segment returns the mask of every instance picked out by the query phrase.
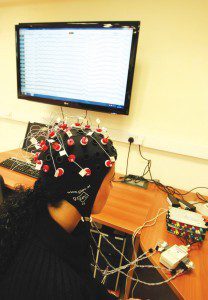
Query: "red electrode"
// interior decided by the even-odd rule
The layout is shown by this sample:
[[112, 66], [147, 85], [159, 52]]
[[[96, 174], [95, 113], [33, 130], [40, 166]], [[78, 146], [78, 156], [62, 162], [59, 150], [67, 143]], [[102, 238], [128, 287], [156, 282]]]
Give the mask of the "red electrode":
[[56, 134], [55, 131], [51, 131], [49, 134], [50, 139], [51, 138], [54, 138]]
[[43, 165], [42, 169], [45, 173], [49, 172], [50, 168], [48, 165]]
[[80, 143], [84, 146], [85, 144], [86, 146], [88, 142], [88, 138], [86, 137], [82, 137], [80, 141]]
[[68, 147], [69, 146], [73, 146], [75, 144], [74, 139], [71, 138], [67, 140]]
[[106, 160], [105, 162], [105, 166], [108, 167], [112, 167], [112, 162], [110, 160]]
[[74, 162], [76, 157], [75, 156], [74, 154], [70, 154], [68, 157], [68, 161], [70, 162]]
[[91, 174], [91, 170], [88, 168], [83, 169], [85, 170], [86, 174], [86, 176], [90, 176]]
[[58, 168], [56, 171], [54, 176], [57, 177], [59, 177], [63, 175], [64, 173], [64, 169], [62, 168]]
[[45, 143], [41, 148], [42, 151], [47, 151], [48, 149], [48, 147]]
[[108, 143], [108, 138], [102, 138], [101, 141], [102, 144], [105, 145]]
[[60, 151], [61, 147], [61, 146], [58, 142], [54, 142], [52, 145], [52, 148], [56, 151]]

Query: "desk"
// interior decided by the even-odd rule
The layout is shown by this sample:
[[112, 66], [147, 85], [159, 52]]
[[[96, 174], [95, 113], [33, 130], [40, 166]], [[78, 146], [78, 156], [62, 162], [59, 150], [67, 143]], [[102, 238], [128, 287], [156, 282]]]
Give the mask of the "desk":
[[[114, 228], [127, 233], [132, 234], [137, 227], [141, 225], [147, 220], [153, 218], [156, 214], [159, 208], [163, 207], [167, 208], [166, 194], [162, 192], [154, 185], [150, 184], [147, 190], [121, 183], [115, 183], [102, 213], [92, 216], [94, 221]], [[190, 258], [194, 263], [196, 268], [193, 272], [179, 277], [170, 282], [169, 285], [180, 299], [191, 300], [206, 300], [208, 293], [207, 277], [208, 271], [208, 239], [207, 237], [199, 250], [197, 244], [190, 253]], [[165, 214], [160, 216], [157, 222], [153, 227], [149, 227], [142, 230], [141, 237], [136, 239], [136, 247], [139, 248], [139, 241], [143, 251], [145, 251], [154, 246], [158, 240], [165, 240], [171, 245], [176, 243], [181, 245], [181, 241], [175, 236], [167, 232], [165, 222]], [[29, 177], [4, 168], [0, 167], [0, 173], [3, 177], [7, 186], [12, 189], [14, 189], [16, 185], [20, 183], [28, 187], [32, 187], [35, 181], [35, 179]], [[18, 157], [22, 157], [22, 149], [16, 149], [11, 151], [0, 153], [0, 161], [12, 156]], [[150, 259], [154, 265], [159, 265], [159, 254], [155, 254]], [[128, 279], [125, 297], [124, 299], [128, 298], [129, 291], [131, 282]], [[160, 271], [161, 275], [166, 279], [167, 275]], [[194, 199], [194, 195], [190, 194], [190, 199]]]

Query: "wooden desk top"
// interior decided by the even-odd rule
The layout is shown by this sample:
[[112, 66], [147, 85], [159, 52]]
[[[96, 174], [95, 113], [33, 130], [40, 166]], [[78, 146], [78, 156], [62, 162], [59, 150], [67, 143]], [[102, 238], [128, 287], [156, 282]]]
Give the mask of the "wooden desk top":
[[[205, 240], [200, 246], [197, 244], [191, 246], [191, 250], [189, 254], [190, 260], [194, 262], [195, 268], [192, 272], [180, 276], [169, 283], [170, 286], [174, 291], [179, 298], [179, 299], [194, 300], [203, 300], [207, 299], [208, 291], [208, 236], [207, 234]], [[143, 229], [140, 238], [140, 242], [141, 248], [145, 251], [152, 247], [154, 247], [159, 240], [165, 241], [170, 245], [178, 244], [179, 245], [183, 244], [182, 240], [181, 240], [176, 236], [169, 233], [166, 229], [166, 214], [164, 214], [159, 217], [157, 222], [154, 226]], [[149, 211], [147, 216], [147, 220], [155, 217], [159, 209], [163, 207], [168, 209], [168, 205], [166, 201], [166, 194], [158, 190], [157, 195], [154, 201], [150, 200], [152, 203], [151, 209]], [[162, 266], [159, 262], [160, 254], [155, 254], [150, 259], [153, 264]], [[199, 201], [194, 194], [190, 194], [188, 198], [184, 198], [186, 199]], [[166, 279], [170, 277], [160, 270], [160, 274]]]

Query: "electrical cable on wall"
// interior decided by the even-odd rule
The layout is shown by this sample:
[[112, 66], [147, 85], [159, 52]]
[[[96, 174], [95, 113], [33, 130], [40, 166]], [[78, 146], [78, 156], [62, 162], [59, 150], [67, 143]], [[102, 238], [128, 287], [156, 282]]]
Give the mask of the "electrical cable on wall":
[[131, 147], [132, 144], [134, 140], [133, 138], [129, 138], [128, 142], [129, 142], [128, 154], [127, 155], [126, 170], [125, 176], [127, 176], [128, 172], [128, 168], [129, 158]]
[[[114, 180], [114, 182], [127, 182], [125, 183], [131, 182], [138, 183], [144, 181], [142, 182], [154, 183], [157, 187], [159, 189], [168, 195], [168, 194], [172, 195], [176, 195], [180, 197], [179, 198], [184, 200], [184, 196], [188, 195], [188, 194], [197, 189], [208, 189], [208, 187], [196, 187], [184, 193], [179, 191], [178, 189], [171, 186], [165, 185], [160, 182], [157, 180], [153, 179], [153, 177], [151, 171], [152, 163], [151, 159], [147, 159], [143, 154], [141, 150], [141, 145], [139, 145], [139, 153], [143, 160], [145, 160], [147, 163], [143, 171], [142, 175], [139, 176], [133, 175], [128, 174], [128, 164], [131, 146], [131, 144], [129, 144], [129, 145], [126, 168], [126, 172], [125, 176], [119, 177], [120, 180]], [[200, 201], [195, 202], [194, 204], [202, 203], [202, 201], [204, 202], [208, 202], [208, 200], [202, 195], [198, 192], [196, 192], [196, 196]], [[150, 179], [144, 177], [148, 175], [149, 174]]]
[[63, 108], [64, 107], [60, 106], [63, 120], [65, 119], [64, 115]]

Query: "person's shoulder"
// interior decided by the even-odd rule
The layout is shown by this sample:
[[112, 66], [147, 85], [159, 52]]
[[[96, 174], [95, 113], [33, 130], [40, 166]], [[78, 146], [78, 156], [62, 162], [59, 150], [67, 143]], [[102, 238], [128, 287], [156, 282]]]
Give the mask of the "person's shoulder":
[[84, 300], [84, 291], [81, 287], [81, 284], [78, 276], [74, 272], [68, 264], [47, 248], [34, 236], [29, 238], [22, 246], [19, 250], [14, 260], [10, 265], [0, 285], [0, 299], [3, 300], [18, 299], [14, 296], [21, 294], [21, 299], [29, 299], [33, 300], [46, 299], [52, 299], [61, 300], [66, 298], [75, 300]]

